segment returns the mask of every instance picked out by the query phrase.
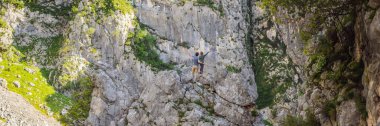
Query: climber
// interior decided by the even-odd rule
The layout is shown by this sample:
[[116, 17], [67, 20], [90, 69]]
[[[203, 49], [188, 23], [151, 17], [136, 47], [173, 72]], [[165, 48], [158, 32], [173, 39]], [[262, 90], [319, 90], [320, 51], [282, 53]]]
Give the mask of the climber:
[[199, 58], [198, 55], [199, 57], [199, 53], [197, 52], [196, 51], [195, 56], [192, 56], [192, 60], [194, 64], [193, 63], [192, 69], [192, 73], [194, 81], [195, 79], [195, 75], [198, 71], [199, 61], [198, 62]]
[[200, 69], [199, 74], [202, 74], [203, 72], [204, 64], [205, 66], [204, 61], [205, 57], [207, 56], [209, 52], [208, 51], [205, 55], [201, 50], [199, 58]]

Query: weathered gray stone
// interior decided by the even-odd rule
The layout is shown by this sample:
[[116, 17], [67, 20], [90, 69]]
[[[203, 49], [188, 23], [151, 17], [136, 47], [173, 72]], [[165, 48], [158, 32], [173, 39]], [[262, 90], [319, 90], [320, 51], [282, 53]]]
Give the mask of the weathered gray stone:
[[14, 81], [13, 83], [15, 87], [20, 88], [21, 86], [20, 82], [18, 81]]
[[372, 8], [378, 8], [380, 5], [380, 0], [369, 0], [368, 5]]
[[[7, 91], [7, 90], [0, 86], [0, 113], [1, 117], [6, 119], [7, 120], [4, 125], [11, 125], [9, 126], [18, 125], [46, 125], [57, 126], [61, 125], [60, 123], [51, 117], [48, 117], [40, 112], [21, 96], [13, 92]], [[23, 109], [14, 109], [15, 107], [16, 106]]]
[[29, 85], [33, 87], [35, 86], [35, 84], [31, 82], [29, 82]]
[[341, 125], [358, 126], [360, 123], [361, 114], [357, 109], [356, 104], [354, 100], [349, 100], [351, 101], [346, 101], [342, 103], [341, 104], [337, 109], [337, 115], [338, 125], [343, 126]]
[[28, 68], [24, 68], [24, 70], [31, 74], [35, 73], [36, 72], [32, 69]]
[[0, 86], [6, 89], [7, 89], [7, 81], [5, 79], [1, 78], [0, 79]]

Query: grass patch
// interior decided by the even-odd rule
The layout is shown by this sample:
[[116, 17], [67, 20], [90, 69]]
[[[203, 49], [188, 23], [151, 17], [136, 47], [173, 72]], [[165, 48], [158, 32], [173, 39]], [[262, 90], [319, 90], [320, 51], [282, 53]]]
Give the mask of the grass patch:
[[[25, 56], [13, 46], [10, 49], [2, 53], [3, 60], [0, 64], [5, 69], [0, 69], [0, 78], [6, 79], [8, 83], [8, 89], [23, 96], [26, 100], [38, 110], [45, 114], [50, 115], [60, 120], [63, 124], [72, 125], [84, 125], [84, 120], [88, 117], [88, 113], [90, 109], [91, 95], [93, 88], [93, 84], [92, 80], [88, 77], [78, 77], [81, 78], [71, 82], [67, 88], [67, 90], [72, 90], [72, 97], [68, 97], [56, 91], [53, 86], [48, 83], [47, 79], [50, 73], [56, 69], [40, 69], [34, 66], [30, 65], [31, 63], [19, 60]], [[21, 86], [18, 88], [12, 83], [16, 81], [19, 82]], [[66, 114], [62, 116], [62, 109], [68, 109]], [[27, 68], [35, 73], [30, 73], [24, 69]]]
[[240, 73], [241, 72], [241, 68], [239, 68], [232, 66], [227, 66], [226, 68], [228, 72], [236, 73]]
[[270, 121], [266, 120], [263, 120], [264, 125], [267, 126], [273, 126], [273, 125]]
[[71, 5], [69, 6], [50, 6], [42, 5], [39, 3], [33, 2], [35, 1], [24, 0], [25, 6], [33, 12], [37, 12], [45, 14], [48, 14], [57, 17], [64, 17], [69, 18], [71, 13]]
[[328, 101], [324, 106], [322, 111], [323, 113], [323, 114], [327, 115], [329, 118], [335, 120], [337, 111], [336, 112], [337, 102], [336, 100], [330, 100], [332, 101]]
[[[0, 78], [6, 79], [8, 83], [8, 89], [22, 96], [32, 105], [38, 110], [47, 115], [49, 112], [53, 112], [54, 117], [59, 118], [60, 116], [60, 112], [64, 106], [68, 106], [71, 104], [71, 100], [65, 96], [56, 92], [53, 87], [49, 85], [44, 77], [40, 71], [40, 69], [36, 67], [31, 65], [27, 62], [20, 62], [20, 59], [25, 56], [13, 47], [12, 47], [6, 52], [2, 53], [3, 60], [0, 65], [6, 67], [0, 70]], [[22, 85], [18, 88], [12, 83], [17, 81]], [[35, 73], [30, 73], [25, 70], [25, 68], [31, 69]], [[34, 84], [34, 86], [31, 85]]]
[[214, 125], [213, 121], [210, 119], [206, 117], [202, 116], [200, 120], [204, 122], [208, 122], [212, 124], [213, 125]]
[[201, 101], [202, 100], [197, 99], [199, 100], [195, 100], [194, 103], [202, 107], [203, 108], [204, 107]]
[[2, 0], [4, 1], [0, 2], [0, 7], [3, 3], [7, 3], [13, 5], [18, 9], [22, 9], [24, 6], [24, 2], [21, 0]]
[[0, 116], [0, 122], [5, 122], [3, 123], [7, 122], [7, 119], [4, 118]]
[[[63, 35], [58, 35], [52, 37], [42, 38], [32, 37], [32, 41], [26, 46], [21, 46], [16, 44], [16, 48], [23, 53], [29, 57], [25, 57], [27, 58], [31, 58], [34, 57], [38, 60], [36, 61], [44, 64], [42, 65], [53, 64], [55, 63], [55, 59], [58, 59], [59, 55], [59, 51], [62, 47], [64, 43], [65, 39]], [[39, 53], [37, 54], [32, 54], [33, 50], [39, 45], [42, 45], [48, 47], [44, 50], [41, 50], [46, 52], [46, 55], [44, 56]], [[46, 58], [47, 59], [38, 59], [42, 56]]]
[[86, 34], [90, 36], [94, 34], [95, 32], [95, 28], [90, 27], [86, 32]]
[[0, 19], [0, 28], [7, 28], [8, 24], [7, 26], [7, 22], [5, 22], [1, 17]]

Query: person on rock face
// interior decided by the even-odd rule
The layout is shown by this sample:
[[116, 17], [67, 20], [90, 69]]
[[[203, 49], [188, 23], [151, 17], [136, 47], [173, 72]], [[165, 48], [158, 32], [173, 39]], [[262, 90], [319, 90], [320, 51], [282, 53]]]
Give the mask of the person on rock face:
[[203, 70], [205, 63], [204, 65], [204, 60], [206, 56], [207, 56], [209, 52], [208, 51], [205, 55], [202, 51], [200, 52], [199, 61], [200, 69], [199, 74], [203, 74]]
[[196, 52], [194, 57], [193, 55], [192, 58], [193, 63], [192, 70], [192, 74], [194, 79], [196, 72], [197, 74], [199, 67], [198, 69], [199, 63], [199, 56], [198, 58], [199, 54], [200, 53]]

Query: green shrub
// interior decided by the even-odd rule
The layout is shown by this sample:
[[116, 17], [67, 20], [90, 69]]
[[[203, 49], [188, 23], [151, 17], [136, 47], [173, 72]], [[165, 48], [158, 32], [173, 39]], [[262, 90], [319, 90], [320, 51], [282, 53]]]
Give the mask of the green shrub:
[[111, 15], [115, 13], [114, 12], [119, 10], [122, 14], [132, 13], [134, 10], [133, 11], [133, 6], [128, 2], [125, 0], [95, 0], [91, 6], [92, 9], [91, 12], [99, 13], [103, 13], [107, 15]]
[[146, 28], [140, 28], [138, 25], [134, 32], [130, 32], [128, 36], [128, 38], [126, 42], [126, 45], [131, 45], [133, 52], [137, 59], [144, 62], [151, 67], [152, 70], [158, 72], [156, 71], [165, 70], [170, 70], [175, 69], [173, 65], [168, 63], [164, 63], [159, 57], [160, 57], [156, 50], [156, 37], [150, 34]]
[[134, 12], [133, 11], [133, 6], [132, 6], [125, 0], [112, 0], [112, 5], [113, 3], [114, 10], [120, 10], [121, 12], [121, 13], [125, 14]]
[[251, 116], [254, 117], [255, 117], [259, 116], [259, 112], [255, 111], [257, 110], [252, 110], [251, 112]]
[[267, 126], [273, 126], [273, 125], [270, 121], [266, 120], [263, 120], [264, 125]]
[[302, 117], [296, 116], [287, 115], [282, 122], [282, 125], [285, 126], [320, 126], [321, 124], [319, 122], [316, 118], [314, 114], [309, 110], [307, 110], [306, 114], [306, 118], [305, 121]]
[[333, 100], [329, 101], [324, 105], [322, 112], [331, 119], [335, 119], [336, 117], [336, 113], [337, 101]]
[[356, 108], [361, 114], [363, 119], [367, 118], [368, 114], [367, 110], [366, 109], [366, 102], [365, 97], [364, 99], [361, 95], [360, 97], [360, 94], [356, 94], [354, 97], [354, 101], [355, 101]]
[[184, 6], [187, 0], [180, 0], [177, 5], [180, 6]]
[[71, 88], [75, 92], [72, 94], [72, 98], [73, 104], [69, 110], [68, 109], [68, 113], [61, 118], [61, 121], [67, 124], [72, 125], [83, 125], [84, 122], [87, 118], [89, 113], [91, 100], [92, 97], [91, 96], [93, 89], [93, 83], [90, 77], [81, 77], [77, 82], [73, 82], [74, 87], [73, 85]]
[[304, 31], [301, 31], [300, 34], [301, 41], [302, 39], [305, 43], [312, 38], [312, 34], [308, 32]]
[[94, 34], [96, 30], [95, 28], [91, 27], [86, 31], [86, 34], [90, 36]]

